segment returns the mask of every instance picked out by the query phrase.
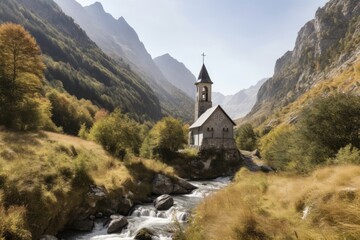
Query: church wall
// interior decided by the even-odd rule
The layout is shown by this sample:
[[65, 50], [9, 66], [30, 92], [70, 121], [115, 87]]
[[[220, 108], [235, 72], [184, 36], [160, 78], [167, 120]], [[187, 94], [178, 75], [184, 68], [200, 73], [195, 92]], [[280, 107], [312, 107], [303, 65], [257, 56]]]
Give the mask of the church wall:
[[[204, 134], [204, 138], [213, 138], [224, 139], [233, 138], [233, 125], [232, 123], [223, 112], [219, 109], [217, 109], [209, 118], [204, 124], [203, 126]], [[224, 128], [226, 129], [224, 132]]]
[[193, 138], [193, 144], [191, 145], [197, 146], [201, 145], [201, 144], [203, 140], [203, 133], [201, 129], [202, 128], [194, 128], [196, 129], [192, 129], [192, 133], [191, 134]]

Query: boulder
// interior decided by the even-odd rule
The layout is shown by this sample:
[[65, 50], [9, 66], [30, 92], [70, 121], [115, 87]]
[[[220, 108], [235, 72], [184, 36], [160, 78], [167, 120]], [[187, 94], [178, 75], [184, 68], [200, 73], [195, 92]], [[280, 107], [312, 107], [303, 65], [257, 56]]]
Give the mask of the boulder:
[[91, 185], [90, 184], [89, 190], [87, 194], [88, 198], [88, 202], [89, 206], [94, 207], [96, 207], [97, 202], [106, 198], [108, 194], [105, 188], [101, 186]]
[[66, 227], [69, 229], [77, 231], [81, 231], [88, 232], [92, 231], [92, 230], [94, 226], [94, 221], [90, 219], [86, 218], [88, 219], [78, 219], [74, 221], [69, 225]]
[[195, 189], [196, 189], [198, 188], [187, 181], [181, 178], [177, 178], [177, 184], [181, 187], [189, 191], [190, 192]]
[[177, 184], [174, 184], [173, 187], [173, 192], [171, 193], [178, 194], [185, 194], [189, 193], [189, 190], [186, 189]]
[[164, 194], [155, 199], [154, 204], [155, 208], [158, 210], [167, 210], [171, 208], [173, 206], [174, 202], [173, 198], [170, 195]]
[[164, 175], [160, 174], [156, 174], [152, 183], [152, 193], [155, 194], [160, 195], [165, 194], [169, 194], [173, 192], [173, 184], [172, 180], [168, 177]]
[[107, 232], [109, 234], [113, 233], [117, 233], [121, 232], [124, 227], [128, 224], [127, 218], [123, 216], [119, 215], [112, 215], [110, 218], [111, 220], [108, 227]]
[[134, 239], [137, 240], [152, 240], [152, 237], [156, 235], [150, 230], [146, 228], [143, 228], [139, 230]]

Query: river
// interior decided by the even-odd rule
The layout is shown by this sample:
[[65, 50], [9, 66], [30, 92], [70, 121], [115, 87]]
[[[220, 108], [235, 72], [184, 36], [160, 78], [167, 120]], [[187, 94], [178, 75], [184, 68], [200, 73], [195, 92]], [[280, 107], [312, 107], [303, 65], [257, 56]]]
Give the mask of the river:
[[174, 206], [166, 211], [157, 211], [152, 204], [147, 204], [137, 205], [132, 212], [127, 218], [129, 223], [126, 228], [123, 229], [121, 233], [113, 234], [107, 234], [107, 229], [103, 226], [104, 220], [98, 220], [95, 224], [93, 231], [89, 233], [79, 233], [66, 237], [66, 240], [129, 240], [133, 239], [138, 231], [143, 228], [148, 228], [158, 236], [152, 239], [165, 240], [171, 240], [173, 232], [177, 229], [174, 223], [175, 217], [182, 226], [185, 225], [190, 215], [191, 210], [203, 200], [208, 195], [224, 187], [229, 184], [230, 178], [219, 178], [209, 181], [191, 181], [189, 182], [197, 187], [191, 194], [177, 195], [173, 196], [174, 200]]

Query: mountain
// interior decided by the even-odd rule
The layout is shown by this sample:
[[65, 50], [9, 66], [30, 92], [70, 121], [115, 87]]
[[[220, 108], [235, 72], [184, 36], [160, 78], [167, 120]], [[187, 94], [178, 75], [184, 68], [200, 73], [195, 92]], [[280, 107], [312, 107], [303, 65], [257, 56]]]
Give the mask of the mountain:
[[216, 105], [221, 105], [224, 109], [229, 115], [233, 119], [237, 119], [244, 116], [249, 113], [252, 108], [255, 104], [258, 91], [262, 85], [267, 79], [265, 78], [257, 82], [257, 84], [246, 89], [241, 90], [235, 94], [226, 96], [221, 93], [217, 92], [213, 92], [212, 96], [213, 104]]
[[64, 14], [58, 6], [53, 1], [33, 0], [7, 0], [0, 2], [0, 22], [11, 22], [23, 25], [36, 39], [41, 48], [46, 65], [46, 78], [48, 85], [63, 89], [80, 99], [83, 98], [88, 99], [99, 106], [107, 109], [112, 110], [118, 107], [124, 112], [128, 113], [138, 119], [143, 119], [156, 120], [162, 117], [159, 101], [153, 92], [146, 83], [125, 64], [120, 63], [107, 56], [86, 34], [71, 18]]
[[290, 118], [294, 119], [297, 107], [303, 106], [313, 98], [318, 96], [327, 95], [332, 92], [359, 92], [359, 85], [360, 37], [360, 1], [356, 0], [330, 0], [323, 8], [319, 8], [316, 13], [315, 18], [304, 25], [299, 32], [296, 41], [294, 49], [285, 53], [281, 58], [277, 60], [275, 67], [274, 75], [261, 86], [257, 97], [257, 101], [250, 113], [246, 116], [245, 121], [255, 122], [259, 124], [268, 119], [267, 122], [275, 122], [277, 116], [269, 117], [272, 113], [284, 110]]
[[186, 121], [190, 121], [193, 117], [193, 109], [194, 107], [193, 100], [182, 91], [169, 82], [159, 69], [148, 52], [135, 31], [125, 20], [123, 17], [116, 19], [109, 14], [105, 12], [101, 4], [97, 2], [87, 7], [83, 7], [74, 0], [55, 0], [65, 13], [72, 17], [76, 23], [80, 25], [94, 42], [106, 53], [113, 58], [122, 63], [126, 64], [146, 81], [159, 99], [163, 111], [165, 115], [170, 115], [181, 118]]
[[195, 98], [195, 89], [194, 85], [196, 81], [196, 77], [188, 70], [184, 64], [175, 59], [169, 54], [164, 54], [164, 55], [154, 58], [154, 61], [165, 77], [175, 86], [184, 92], [193, 99]]

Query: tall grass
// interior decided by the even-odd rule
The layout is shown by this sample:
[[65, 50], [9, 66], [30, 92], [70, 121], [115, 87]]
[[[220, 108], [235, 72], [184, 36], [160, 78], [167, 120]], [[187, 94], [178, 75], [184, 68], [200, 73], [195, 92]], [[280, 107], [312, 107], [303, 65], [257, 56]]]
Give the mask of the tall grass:
[[[251, 173], [244, 169], [237, 174], [235, 182], [228, 187], [209, 197], [196, 209], [194, 219], [183, 235], [179, 234], [177, 239], [204, 239], [208, 240], [229, 239], [237, 239], [241, 240], [252, 239], [360, 239], [360, 166], [348, 166], [328, 167], [316, 171], [311, 175], [306, 177], [274, 175], [267, 175], [260, 173]], [[303, 214], [307, 208], [308, 215]]]
[[105, 187], [109, 193], [109, 196], [117, 199], [126, 195], [134, 200], [140, 200], [152, 193], [149, 185], [155, 173], [160, 172], [172, 176], [174, 171], [165, 164], [154, 161], [132, 157], [128, 159], [126, 163], [120, 161], [109, 154], [98, 144], [78, 138], [49, 132], [37, 133], [21, 133], [0, 131], [0, 239], [38, 239], [43, 233], [54, 234], [66, 224], [71, 218], [75, 217], [81, 207], [86, 207], [86, 198], [90, 183]]

